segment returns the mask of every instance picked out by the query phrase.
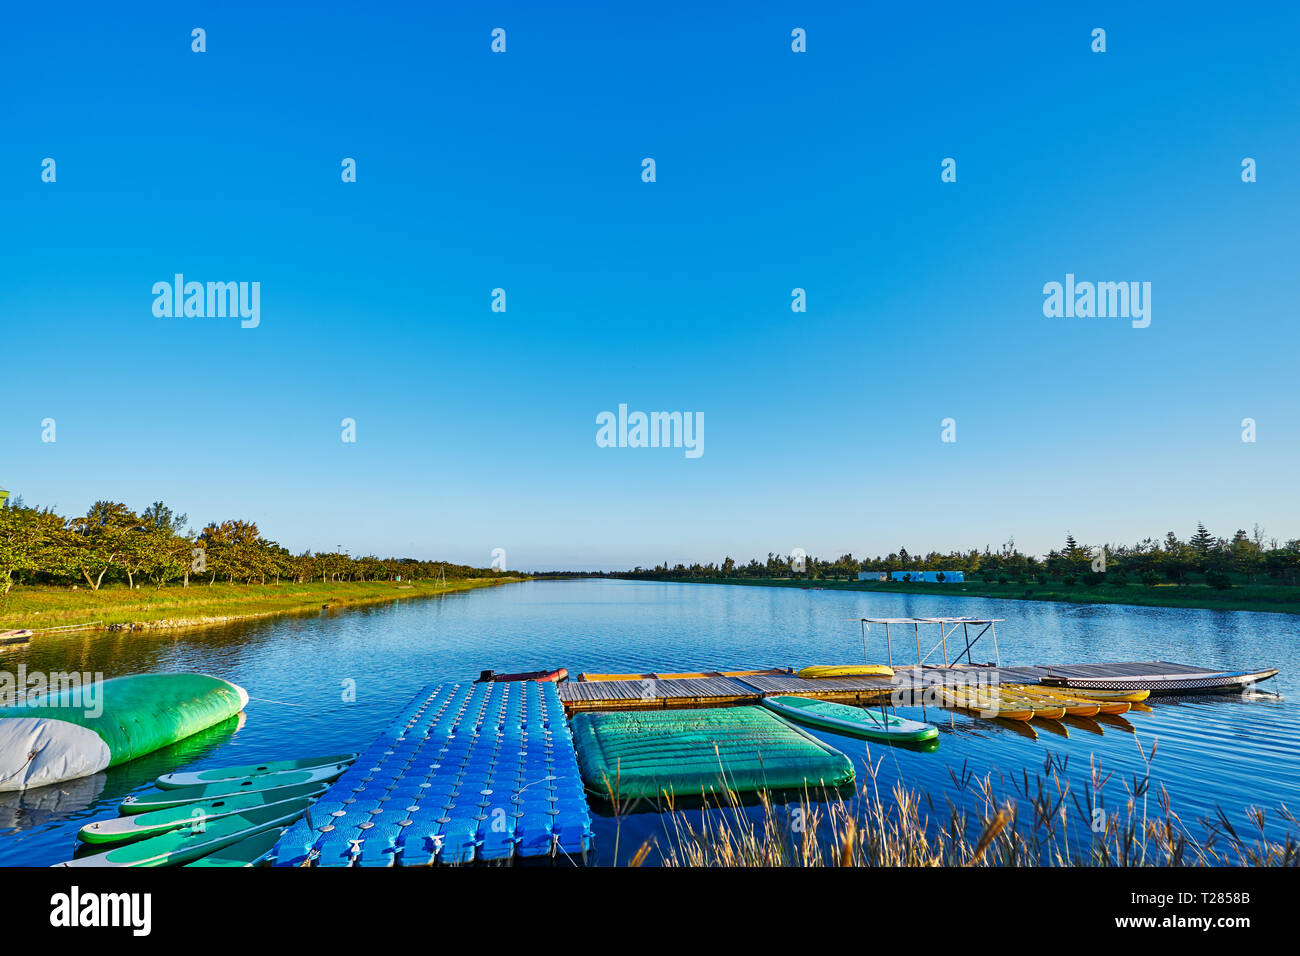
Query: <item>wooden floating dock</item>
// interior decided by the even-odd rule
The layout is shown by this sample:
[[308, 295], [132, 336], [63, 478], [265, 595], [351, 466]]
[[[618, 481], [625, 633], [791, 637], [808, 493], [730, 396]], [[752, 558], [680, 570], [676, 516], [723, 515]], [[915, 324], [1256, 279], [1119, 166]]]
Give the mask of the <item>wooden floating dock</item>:
[[899, 686], [888, 678], [801, 679], [796, 676], [776, 677], [722, 677], [665, 679], [647, 678], [626, 681], [568, 682], [558, 685], [560, 699], [569, 713], [587, 710], [712, 707], [756, 703], [767, 694], [794, 694], [834, 700], [862, 702], [890, 696]]
[[[1235, 672], [1163, 661], [1020, 666], [959, 665], [896, 665], [894, 678], [874, 676], [806, 679], [791, 675], [657, 679], [652, 677], [620, 681], [571, 681], [557, 685], [559, 697], [569, 713], [592, 710], [712, 707], [757, 703], [767, 695], [789, 695], [858, 703], [879, 701], [901, 692], [905, 697], [945, 683], [1038, 684], [1051, 677], [1085, 680], [1118, 680], [1135, 689], [1151, 689], [1153, 695], [1215, 692], [1219, 689], [1205, 684], [1212, 678]], [[1152, 684], [1168, 683], [1170, 679], [1193, 685], [1174, 689], [1151, 688]], [[1249, 673], [1260, 681], [1276, 673], [1272, 668]]]

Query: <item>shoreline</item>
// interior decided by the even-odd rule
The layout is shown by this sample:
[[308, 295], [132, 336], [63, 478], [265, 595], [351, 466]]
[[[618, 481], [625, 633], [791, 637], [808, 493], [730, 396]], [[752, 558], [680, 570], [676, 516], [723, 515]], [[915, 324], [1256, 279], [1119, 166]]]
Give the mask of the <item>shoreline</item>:
[[297, 584], [191, 584], [189, 588], [180, 587], [127, 589], [120, 587], [96, 591], [49, 587], [16, 588], [0, 605], [0, 628], [29, 628], [34, 632], [31, 641], [63, 633], [195, 629], [278, 616], [374, 605], [415, 598], [428, 598], [525, 580], [515, 577], [456, 579], [438, 587], [431, 582], [348, 582]]
[[1164, 607], [1218, 611], [1247, 611], [1263, 613], [1300, 614], [1300, 589], [1277, 585], [1249, 585], [1218, 591], [1203, 585], [1141, 585], [1086, 587], [1053, 583], [1045, 584], [990, 583], [971, 581], [958, 584], [932, 584], [913, 582], [867, 582], [780, 578], [743, 578], [619, 575], [618, 579], [650, 582], [754, 586], [958, 597], [1146, 607]]

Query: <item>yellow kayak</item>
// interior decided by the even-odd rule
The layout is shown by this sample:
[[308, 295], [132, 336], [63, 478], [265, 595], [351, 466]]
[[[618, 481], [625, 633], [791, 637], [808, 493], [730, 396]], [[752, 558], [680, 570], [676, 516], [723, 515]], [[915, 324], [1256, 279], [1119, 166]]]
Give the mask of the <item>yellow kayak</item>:
[[1035, 711], [1027, 702], [1006, 698], [992, 690], [977, 691], [969, 688], [957, 688], [938, 686], [937, 690], [944, 703], [949, 706], [978, 713], [982, 716], [1018, 721], [1030, 721], [1035, 715]]
[[1146, 700], [1150, 695], [1150, 690], [1101, 690], [1048, 687], [1044, 685], [1037, 685], [1034, 689], [1065, 693], [1073, 697], [1101, 701], [1139, 703]]
[[1042, 718], [1052, 720], [1058, 720], [1067, 714], [1066, 708], [1059, 702], [1026, 697], [1008, 692], [1000, 692], [1001, 697], [1013, 706], [1018, 704], [1029, 707], [1036, 718]]
[[894, 677], [894, 671], [889, 666], [883, 665], [859, 664], [861, 665], [817, 665], [805, 667], [798, 671], [797, 677], [810, 679], [823, 678], [873, 676]]
[[985, 711], [992, 709], [988, 705], [991, 701], [998, 710], [998, 715], [1012, 719], [1030, 719], [1026, 717], [1011, 717], [1012, 713], [1028, 712], [1032, 717], [1057, 720], [1066, 715], [1067, 709], [1064, 702], [1024, 695], [1009, 689], [1007, 685], [961, 688], [942, 688], [958, 697], [966, 699], [970, 704], [958, 704], [969, 709]]
[[589, 673], [580, 673], [575, 680], [586, 682], [624, 681], [655, 679], [659, 680], [719, 677], [770, 676], [790, 675], [790, 669], [773, 668], [771, 669], [701, 672], [643, 673], [615, 674]]
[[[1077, 717], [1091, 717], [1101, 712], [1101, 702], [1074, 697], [1070, 695], [1043, 690], [1025, 685], [1005, 684], [1002, 688], [1018, 696], [1032, 700], [1043, 700], [1063, 707], [1066, 715]], [[1125, 704], [1125, 710], [1129, 705]]]
[[[1127, 700], [1105, 699], [1085, 697], [1072, 691], [1066, 693], [1036, 685], [1019, 685], [1023, 688], [1020, 692], [1029, 695], [1046, 695], [1065, 701], [1069, 701], [1098, 706], [1097, 714], [1115, 716], [1125, 714], [1135, 705]], [[1077, 716], [1094, 716], [1089, 714], [1070, 712]], [[1137, 694], [1145, 694], [1150, 692], [1138, 690]]]

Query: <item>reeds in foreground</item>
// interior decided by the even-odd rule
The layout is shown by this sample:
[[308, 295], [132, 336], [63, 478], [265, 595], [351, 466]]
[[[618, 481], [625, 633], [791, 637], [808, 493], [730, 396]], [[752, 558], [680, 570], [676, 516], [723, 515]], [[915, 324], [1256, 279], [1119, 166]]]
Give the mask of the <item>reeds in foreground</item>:
[[853, 796], [806, 790], [793, 801], [779, 802], [766, 793], [758, 794], [758, 811], [751, 814], [721, 774], [719, 787], [700, 809], [676, 810], [671, 795], [664, 795], [663, 836], [646, 839], [626, 863], [637, 867], [650, 860], [666, 866], [732, 867], [803, 866], [1300, 866], [1300, 825], [1284, 804], [1274, 813], [1287, 830], [1284, 840], [1269, 836], [1266, 810], [1247, 808], [1250, 832], [1239, 832], [1221, 809], [1202, 823], [1203, 835], [1196, 837], [1175, 812], [1164, 786], [1152, 787], [1150, 762], [1155, 748], [1143, 753], [1145, 772], [1125, 783], [1126, 800], [1120, 810], [1106, 810], [1100, 795], [1107, 780], [1095, 763], [1084, 791], [1076, 792], [1054, 764], [1032, 778], [1025, 773], [1011, 783], [1011, 794], [997, 795], [990, 777], [978, 778], [964, 770], [951, 775], [959, 796], [973, 795], [972, 801], [949, 798], [937, 808], [928, 795], [899, 783], [883, 796], [877, 786], [877, 765], [868, 764], [866, 779]]

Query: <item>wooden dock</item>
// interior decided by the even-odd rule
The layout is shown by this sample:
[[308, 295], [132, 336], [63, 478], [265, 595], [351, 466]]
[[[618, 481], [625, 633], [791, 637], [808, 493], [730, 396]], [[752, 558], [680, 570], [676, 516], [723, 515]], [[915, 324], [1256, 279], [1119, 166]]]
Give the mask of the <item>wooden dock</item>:
[[[790, 695], [857, 703], [875, 702], [899, 694], [904, 698], [925, 693], [926, 689], [941, 684], [1038, 684], [1048, 677], [1121, 680], [1137, 688], [1171, 677], [1195, 685], [1226, 672], [1219, 669], [1162, 661], [1020, 666], [960, 665], [896, 665], [893, 679], [879, 676], [805, 679], [792, 675], [656, 679], [652, 677], [618, 681], [571, 681], [558, 684], [559, 697], [568, 711], [714, 707], [757, 703], [765, 696]], [[1192, 685], [1186, 689], [1156, 690], [1152, 693], [1206, 693], [1216, 688]], [[1267, 680], [1271, 668], [1252, 672]]]

